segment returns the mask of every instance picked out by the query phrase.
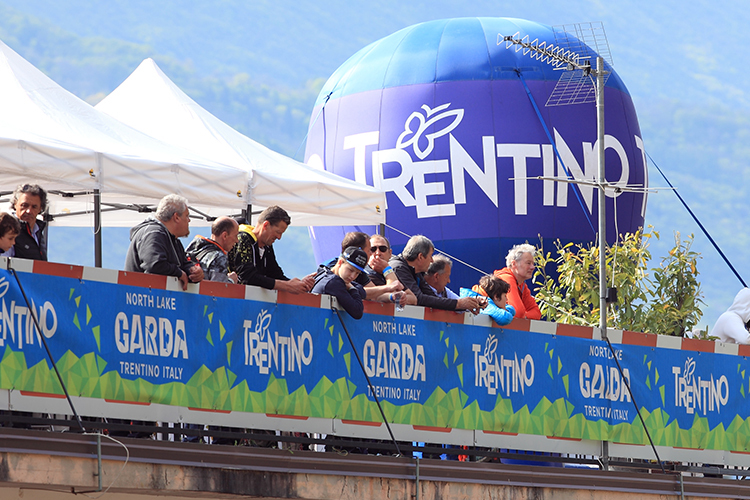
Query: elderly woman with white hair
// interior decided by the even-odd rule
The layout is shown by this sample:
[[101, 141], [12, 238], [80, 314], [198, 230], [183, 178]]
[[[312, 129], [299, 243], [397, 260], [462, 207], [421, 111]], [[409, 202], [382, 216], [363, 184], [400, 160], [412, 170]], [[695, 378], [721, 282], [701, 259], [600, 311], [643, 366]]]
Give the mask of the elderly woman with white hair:
[[541, 319], [541, 313], [537, 304], [525, 282], [533, 277], [535, 268], [534, 261], [535, 247], [527, 243], [514, 246], [506, 256], [506, 268], [494, 271], [494, 276], [501, 279], [510, 285], [510, 290], [507, 295], [508, 303], [514, 307], [516, 318], [533, 319], [537, 320]]

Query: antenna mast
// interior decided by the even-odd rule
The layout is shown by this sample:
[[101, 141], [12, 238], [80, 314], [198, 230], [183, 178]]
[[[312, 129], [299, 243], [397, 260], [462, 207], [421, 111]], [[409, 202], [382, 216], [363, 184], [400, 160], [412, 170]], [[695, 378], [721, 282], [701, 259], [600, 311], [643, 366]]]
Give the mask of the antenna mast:
[[[597, 128], [597, 178], [594, 183], [598, 193], [599, 222], [598, 226], [599, 260], [600, 328], [602, 338], [607, 339], [607, 304], [610, 297], [606, 285], [606, 199], [605, 156], [604, 87], [607, 79], [611, 72], [605, 69], [604, 54], [610, 59], [608, 44], [602, 23], [587, 23], [553, 27], [555, 43], [540, 42], [536, 39], [530, 41], [528, 35], [519, 39], [519, 33], [509, 36], [498, 35], [498, 45], [504, 42], [507, 48], [516, 47], [516, 52], [521, 51], [532, 58], [551, 65], [556, 69], [564, 70], [545, 106], [577, 104], [596, 102]], [[592, 69], [591, 62], [592, 57], [596, 57], [596, 67]]]

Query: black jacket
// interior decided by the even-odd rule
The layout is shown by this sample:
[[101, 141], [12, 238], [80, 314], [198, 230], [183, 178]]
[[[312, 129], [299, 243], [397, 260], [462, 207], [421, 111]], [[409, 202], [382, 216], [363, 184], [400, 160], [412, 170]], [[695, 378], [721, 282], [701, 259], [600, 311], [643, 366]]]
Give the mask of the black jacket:
[[150, 217], [131, 229], [130, 234], [131, 241], [127, 253], [125, 263], [125, 271], [146, 273], [180, 277], [183, 270], [189, 276], [190, 268], [195, 264], [188, 261], [182, 244], [179, 239], [172, 235], [164, 225], [154, 218]]
[[47, 243], [44, 233], [46, 225], [45, 221], [37, 220], [36, 225], [40, 227], [38, 232], [39, 240], [38, 244], [33, 237], [27, 223], [19, 219], [21, 226], [21, 230], [16, 239], [14, 250], [15, 257], [20, 258], [47, 261]]
[[419, 306], [432, 307], [437, 309], [456, 310], [457, 306], [457, 300], [442, 297], [438, 297], [425, 280], [423, 273], [416, 273], [413, 267], [409, 265], [402, 255], [396, 255], [390, 259], [389, 264], [393, 269], [397, 277], [404, 287], [409, 289], [416, 295]]
[[240, 284], [260, 286], [267, 289], [274, 289], [276, 280], [289, 281], [276, 261], [272, 245], [264, 246], [264, 253], [261, 258], [259, 245], [252, 232], [252, 226], [241, 225], [237, 243], [228, 254], [228, 270], [237, 273]]
[[312, 293], [325, 294], [335, 296], [342, 308], [355, 319], [361, 319], [363, 315], [363, 300], [367, 294], [364, 289], [358, 282], [353, 282], [353, 288], [347, 288], [346, 284], [343, 279], [338, 276], [324, 265], [320, 265], [315, 278], [315, 283], [312, 289]]

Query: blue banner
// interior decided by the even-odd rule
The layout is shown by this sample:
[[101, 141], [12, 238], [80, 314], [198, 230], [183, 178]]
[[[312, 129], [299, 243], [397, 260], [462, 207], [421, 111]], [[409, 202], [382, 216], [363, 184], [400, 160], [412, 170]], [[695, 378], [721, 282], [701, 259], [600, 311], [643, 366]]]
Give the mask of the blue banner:
[[[401, 315], [367, 314], [358, 322], [341, 311], [343, 322], [353, 339], [356, 354], [336, 313], [328, 308], [217, 297], [38, 274], [17, 273], [71, 395], [115, 401], [144, 402], [212, 410], [373, 422], [382, 421], [372, 393], [379, 397], [390, 422], [432, 428], [462, 429], [648, 444], [626, 383], [630, 384], [650, 432], [658, 445], [744, 451], [748, 444], [748, 389], [750, 365], [746, 357], [614, 343], [612, 352], [604, 341], [463, 324], [464, 316], [446, 312], [445, 321], [414, 319]], [[62, 394], [29, 310], [13, 275], [0, 270], [0, 349], [0, 388], [37, 393]], [[372, 383], [370, 390], [357, 360], [357, 353]], [[321, 298], [304, 294], [299, 303]]]

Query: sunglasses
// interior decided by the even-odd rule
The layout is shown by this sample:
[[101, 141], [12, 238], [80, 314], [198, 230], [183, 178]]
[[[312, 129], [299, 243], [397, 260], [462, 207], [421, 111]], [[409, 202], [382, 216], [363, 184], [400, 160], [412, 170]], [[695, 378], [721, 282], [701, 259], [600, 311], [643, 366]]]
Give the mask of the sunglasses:
[[382, 253], [384, 253], [388, 251], [390, 247], [383, 245], [380, 246], [372, 246], [371, 248], [371, 252], [373, 253], [377, 250], [378, 250]]

